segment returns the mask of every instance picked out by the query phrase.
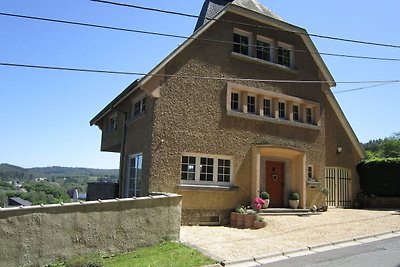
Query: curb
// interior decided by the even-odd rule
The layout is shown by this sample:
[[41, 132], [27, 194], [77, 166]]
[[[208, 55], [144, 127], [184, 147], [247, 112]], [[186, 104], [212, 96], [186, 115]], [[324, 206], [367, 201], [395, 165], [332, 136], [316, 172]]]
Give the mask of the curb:
[[301, 256], [307, 255], [324, 251], [337, 249], [348, 246], [359, 245], [365, 243], [387, 239], [400, 236], [400, 230], [395, 230], [393, 231], [386, 232], [370, 235], [333, 242], [329, 242], [324, 244], [320, 244], [312, 246], [307, 246], [307, 248], [291, 250], [283, 252], [268, 254], [252, 258], [244, 258], [239, 260], [229, 261], [220, 261], [220, 264], [210, 265], [211, 266], [255, 266], [291, 258]]

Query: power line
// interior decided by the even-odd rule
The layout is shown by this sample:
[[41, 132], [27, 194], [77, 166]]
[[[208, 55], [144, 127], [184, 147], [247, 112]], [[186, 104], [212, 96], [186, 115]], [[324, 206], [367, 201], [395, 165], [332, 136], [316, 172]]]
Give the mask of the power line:
[[[304, 84], [325, 84], [330, 83], [333, 81], [306, 80], [287, 80], [265, 79], [241, 78], [229, 78], [225, 77], [205, 76], [182, 75], [164, 74], [155, 74], [138, 72], [120, 71], [93, 69], [74, 68], [70, 67], [48, 66], [43, 65], [21, 64], [5, 62], [0, 62], [0, 66], [29, 68], [40, 69], [54, 70], [63, 71], [71, 71], [93, 73], [111, 74], [126, 75], [132, 75], [148, 77], [154, 76], [161, 77], [167, 77], [184, 78], [212, 80], [223, 81], [251, 81], [258, 82], [281, 83]], [[391, 83], [396, 83], [400, 82], [400, 79], [396, 80], [381, 80], [359, 81], [340, 81], [335, 83], [340, 84], [379, 84], [375, 86]]]
[[[36, 20], [64, 24], [81, 26], [98, 28], [103, 29], [120, 31], [159, 36], [183, 39], [187, 39], [219, 43], [233, 45], [238, 43], [227, 41], [210, 39], [179, 35], [148, 31], [133, 29], [116, 27], [96, 24], [87, 23], [71, 21], [39, 17], [35, 16], [31, 16], [16, 14], [0, 12], [0, 16], [6, 16], [18, 18]], [[353, 55], [343, 54], [330, 53], [320, 52], [313, 52], [304, 50], [295, 49], [292, 50], [301, 53], [316, 54], [330, 56], [350, 58], [359, 59], [378, 60], [385, 61], [400, 61], [400, 58], [392, 58], [374, 57]], [[257, 47], [257, 44], [253, 45], [249, 44], [248, 47]], [[273, 49], [278, 49], [277, 47]]]
[[271, 29], [271, 30], [287, 32], [301, 35], [338, 41], [348, 42], [366, 45], [379, 46], [383, 47], [396, 48], [400, 48], [400, 45], [387, 44], [383, 43], [365, 41], [353, 39], [344, 38], [325, 35], [316, 34], [300, 32], [298, 31], [294, 31], [284, 30], [272, 27], [258, 25], [245, 23], [234, 21], [220, 19], [210, 18], [212, 17], [201, 16], [179, 12], [174, 11], [170, 11], [156, 8], [145, 7], [137, 5], [121, 3], [117, 2], [101, 0], [89, 0], [95, 2], [126, 7], [134, 8], [144, 10], [162, 13], [168, 14], [188, 17], [193, 18], [207, 19], [207, 20], [223, 22], [227, 23], [231, 23], [239, 25], [250, 26], [260, 28]]
[[373, 85], [360, 87], [351, 89], [342, 90], [333, 92], [335, 94], [347, 93], [350, 92], [363, 90], [376, 87], [379, 87], [391, 84], [400, 82], [400, 81], [396, 81], [394, 80], [392, 81], [388, 81]]

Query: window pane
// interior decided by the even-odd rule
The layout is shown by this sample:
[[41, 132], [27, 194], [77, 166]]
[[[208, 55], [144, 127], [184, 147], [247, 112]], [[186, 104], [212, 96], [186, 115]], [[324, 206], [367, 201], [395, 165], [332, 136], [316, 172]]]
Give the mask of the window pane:
[[249, 53], [248, 45], [249, 43], [249, 38], [246, 36], [241, 35], [236, 33], [234, 33], [233, 38], [234, 45], [233, 46], [233, 50], [234, 52], [246, 55], [250, 54]]
[[287, 118], [286, 117], [285, 107], [285, 103], [281, 102], [279, 102], [279, 117], [283, 119]]
[[264, 99], [263, 103], [264, 105], [263, 110], [264, 108], [264, 116], [271, 116], [271, 101], [268, 99]]
[[293, 107], [293, 120], [295, 121], [299, 121], [300, 116], [299, 111], [299, 106], [295, 105]]
[[247, 97], [248, 103], [247, 102], [248, 113], [254, 113], [256, 112], [255, 97], [253, 96], [249, 96]]
[[182, 157], [181, 178], [183, 180], [194, 180], [195, 178], [195, 157], [183, 156]]
[[312, 109], [310, 108], [306, 108], [306, 122], [310, 124], [311, 124], [313, 123], [312, 118]]
[[270, 61], [270, 44], [262, 41], [257, 40], [257, 55], [256, 53], [257, 58], [268, 61]]

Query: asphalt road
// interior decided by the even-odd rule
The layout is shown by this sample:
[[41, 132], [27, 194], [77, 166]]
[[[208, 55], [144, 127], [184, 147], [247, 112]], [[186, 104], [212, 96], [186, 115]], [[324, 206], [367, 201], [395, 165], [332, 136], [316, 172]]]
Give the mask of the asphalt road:
[[351, 267], [360, 266], [367, 267], [365, 266], [394, 267], [400, 267], [400, 237], [391, 238], [353, 246], [345, 247], [327, 251], [315, 253], [306, 256], [296, 257], [284, 260], [263, 265], [269, 267], [277, 266], [281, 267], [290, 266], [332, 266]]

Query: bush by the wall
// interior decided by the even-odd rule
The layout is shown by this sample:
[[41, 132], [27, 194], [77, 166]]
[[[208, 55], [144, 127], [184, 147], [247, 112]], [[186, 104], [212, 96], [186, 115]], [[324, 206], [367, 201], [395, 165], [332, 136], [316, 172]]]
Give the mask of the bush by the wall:
[[385, 158], [381, 159], [372, 159], [361, 161], [357, 166], [357, 171], [360, 177], [360, 185], [362, 190], [368, 195], [372, 194], [376, 196], [385, 197], [400, 197], [400, 158]]

